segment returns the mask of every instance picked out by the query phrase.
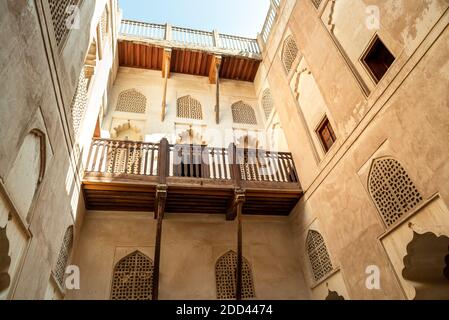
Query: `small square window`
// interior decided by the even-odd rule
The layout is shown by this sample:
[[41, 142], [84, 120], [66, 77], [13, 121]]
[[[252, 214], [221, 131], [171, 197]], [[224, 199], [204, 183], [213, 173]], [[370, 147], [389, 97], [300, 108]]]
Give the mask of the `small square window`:
[[378, 36], [376, 36], [369, 48], [367, 52], [362, 59], [363, 63], [368, 69], [377, 84], [381, 80], [389, 68], [392, 64], [394, 62], [395, 58]]
[[317, 130], [318, 135], [326, 152], [330, 149], [336, 140], [336, 137], [334, 132], [329, 121], [326, 117], [321, 124]]

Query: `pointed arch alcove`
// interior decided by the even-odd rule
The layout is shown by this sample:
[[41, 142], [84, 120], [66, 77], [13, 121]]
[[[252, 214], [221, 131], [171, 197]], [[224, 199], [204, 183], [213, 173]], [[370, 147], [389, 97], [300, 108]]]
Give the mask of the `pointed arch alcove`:
[[334, 270], [327, 247], [321, 234], [318, 231], [310, 229], [308, 232], [306, 239], [306, 250], [309, 260], [311, 268], [312, 273], [315, 281], [319, 281], [325, 277], [329, 274]]
[[292, 68], [294, 61], [295, 61], [299, 51], [296, 43], [292, 35], [290, 35], [284, 40], [282, 52], [282, 62], [285, 70], [287, 74], [289, 74]]
[[153, 276], [153, 260], [148, 257], [140, 251], [136, 250], [123, 258], [114, 266], [110, 300], [152, 300]]
[[371, 197], [383, 221], [387, 227], [390, 227], [400, 220], [400, 218], [417, 206], [423, 199], [420, 193], [404, 168], [399, 161], [391, 157], [384, 157], [373, 160], [368, 177], [368, 189]]
[[[217, 299], [226, 299], [224, 300], [236, 299], [236, 291], [237, 255], [233, 250], [229, 250], [216, 261], [215, 268]], [[242, 299], [248, 299], [255, 298], [255, 291], [251, 267], [247, 259], [243, 257], [242, 270]]]

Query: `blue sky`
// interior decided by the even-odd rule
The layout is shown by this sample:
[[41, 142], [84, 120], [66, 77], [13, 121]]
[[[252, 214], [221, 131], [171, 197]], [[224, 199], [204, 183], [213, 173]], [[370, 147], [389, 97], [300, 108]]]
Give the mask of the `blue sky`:
[[119, 0], [119, 5], [123, 12], [123, 18], [127, 19], [158, 23], [170, 23], [173, 25], [211, 31], [215, 29], [222, 33], [253, 38], [261, 31], [269, 6], [270, 0]]

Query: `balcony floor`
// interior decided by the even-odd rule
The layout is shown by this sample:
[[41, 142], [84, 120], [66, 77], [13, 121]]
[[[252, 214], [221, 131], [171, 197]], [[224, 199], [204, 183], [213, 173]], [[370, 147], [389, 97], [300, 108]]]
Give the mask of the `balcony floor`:
[[[126, 175], [114, 175], [114, 177], [87, 173], [83, 182], [83, 192], [87, 210], [112, 211], [143, 211], [154, 212], [156, 197], [157, 177], [146, 177]], [[219, 181], [211, 179], [175, 177], [167, 177], [167, 183], [168, 190], [165, 211], [167, 213], [206, 214], [226, 214], [234, 199], [235, 187], [232, 181]], [[245, 192], [246, 200], [243, 207], [243, 215], [259, 215], [288, 216], [302, 196], [302, 191], [297, 183], [279, 183], [251, 181], [242, 181], [241, 187]]]

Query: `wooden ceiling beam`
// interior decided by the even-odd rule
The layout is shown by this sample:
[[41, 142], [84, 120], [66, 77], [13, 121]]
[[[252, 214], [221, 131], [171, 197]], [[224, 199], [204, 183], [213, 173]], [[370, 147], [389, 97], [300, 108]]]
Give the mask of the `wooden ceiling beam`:
[[165, 78], [170, 78], [171, 60], [172, 50], [168, 48], [164, 48], [163, 50], [162, 69], [162, 76], [165, 80]]

